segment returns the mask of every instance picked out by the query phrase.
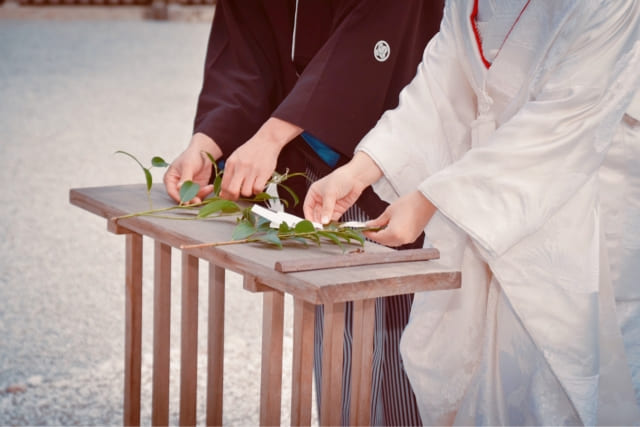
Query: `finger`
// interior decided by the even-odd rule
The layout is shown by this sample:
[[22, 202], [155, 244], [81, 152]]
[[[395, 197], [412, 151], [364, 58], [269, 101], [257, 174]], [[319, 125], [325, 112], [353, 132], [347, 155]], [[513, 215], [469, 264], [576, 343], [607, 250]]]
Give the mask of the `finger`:
[[310, 189], [307, 194], [303, 202], [303, 211], [304, 217], [308, 220], [312, 221], [317, 222], [317, 219], [315, 213], [315, 207], [316, 205], [313, 194], [311, 192], [312, 190]]
[[231, 200], [237, 200], [240, 190], [240, 186], [242, 183], [242, 177], [238, 174], [234, 173], [234, 169], [232, 164], [227, 164], [224, 171], [223, 178], [221, 184], [221, 188], [220, 197]]
[[306, 218], [314, 222], [321, 222], [321, 208], [322, 210], [321, 198], [315, 194], [306, 196], [303, 208], [304, 213]]
[[176, 201], [176, 202], [180, 202], [179, 186], [181, 181], [181, 177], [179, 172], [173, 167], [169, 167], [163, 178], [166, 190], [170, 197]]
[[394, 239], [389, 233], [387, 229], [385, 229], [378, 231], [371, 231], [363, 232], [363, 234], [366, 238], [386, 246], [399, 246], [396, 244], [394, 244]]
[[334, 212], [336, 199], [334, 193], [330, 192], [323, 197], [322, 202], [322, 206], [320, 212], [320, 222], [327, 225], [334, 216]]
[[244, 197], [250, 197], [254, 194], [253, 192], [255, 185], [255, 175], [251, 174], [244, 177], [242, 182], [240, 194]]
[[265, 173], [261, 173], [256, 176], [256, 179], [254, 183], [253, 194], [258, 194], [265, 191], [266, 188], [268, 184], [268, 182], [273, 175], [273, 170], [270, 170]]
[[382, 228], [389, 224], [389, 220], [390, 222], [390, 217], [389, 213], [385, 210], [380, 216], [374, 219], [370, 220], [366, 222], [366, 226], [370, 228]]
[[197, 194], [196, 197], [200, 199], [200, 200], [204, 200], [207, 196], [213, 192], [213, 184], [209, 184], [202, 187], [201, 188]]
[[366, 226], [373, 227], [381, 227], [381, 229], [377, 231], [367, 231], [362, 233], [366, 238], [387, 246], [398, 246], [395, 240], [397, 240], [389, 228], [386, 227], [388, 223], [384, 223], [381, 225], [370, 225], [369, 221]]

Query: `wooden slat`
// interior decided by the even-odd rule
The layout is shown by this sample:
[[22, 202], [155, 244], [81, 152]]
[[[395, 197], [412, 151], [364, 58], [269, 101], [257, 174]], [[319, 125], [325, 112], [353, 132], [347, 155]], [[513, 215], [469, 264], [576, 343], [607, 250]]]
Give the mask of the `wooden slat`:
[[440, 255], [438, 250], [434, 248], [424, 248], [390, 252], [362, 252], [348, 253], [340, 255], [329, 255], [320, 257], [292, 259], [275, 262], [275, 270], [284, 273], [326, 269], [367, 265], [403, 262], [424, 261], [434, 259], [438, 259]]
[[291, 414], [291, 425], [298, 426], [308, 426], [311, 422], [312, 396], [312, 380], [314, 349], [314, 336], [315, 306], [298, 298], [294, 298], [293, 350], [292, 363]]
[[346, 303], [324, 304], [324, 315], [322, 357], [321, 405], [320, 424], [333, 426], [341, 424], [342, 403], [341, 399], [342, 377], [343, 353], [343, 345], [345, 321], [345, 309]]
[[157, 426], [169, 425], [170, 347], [171, 305], [171, 247], [156, 241], [154, 251], [154, 290], [153, 343], [152, 406], [152, 425]]
[[375, 315], [375, 299], [353, 301], [353, 334], [351, 376], [350, 425], [370, 425], [372, 370]]
[[264, 292], [263, 297], [263, 321], [262, 344], [261, 380], [260, 403], [260, 425], [265, 426], [280, 425], [282, 377], [283, 328], [284, 324], [284, 294], [277, 292]]
[[141, 380], [141, 346], [142, 322], [142, 236], [138, 234], [127, 234], [126, 238], [125, 285], [125, 367], [124, 390], [124, 426], [140, 426], [140, 402]]
[[247, 274], [243, 275], [243, 288], [248, 291], [253, 293], [257, 293], [268, 292], [273, 291], [273, 289], [261, 283], [259, 279], [255, 276]]
[[124, 227], [120, 226], [117, 222], [117, 221], [112, 220], [108, 220], [107, 225], [107, 230], [112, 233], [118, 235], [132, 234], [132, 231]]
[[198, 258], [182, 253], [182, 281], [181, 332], [181, 367], [180, 404], [179, 425], [184, 426], [192, 426], [196, 425], [197, 393], [198, 320]]
[[208, 347], [207, 402], [206, 418], [208, 426], [222, 426], [223, 404], [223, 381], [224, 359], [224, 336], [225, 294], [225, 269], [210, 263], [209, 272]]

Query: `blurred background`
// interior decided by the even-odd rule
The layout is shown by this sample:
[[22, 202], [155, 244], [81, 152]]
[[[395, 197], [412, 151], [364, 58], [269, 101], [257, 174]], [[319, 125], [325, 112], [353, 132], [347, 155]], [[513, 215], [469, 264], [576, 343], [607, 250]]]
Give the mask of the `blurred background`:
[[[171, 162], [188, 143], [202, 76], [204, 55], [215, 4], [212, 0], [190, 3], [154, 3], [149, 0], [0, 0], [0, 245], [0, 425], [121, 425], [123, 409], [124, 309], [124, 237], [107, 233], [105, 220], [69, 204], [70, 188], [139, 183], [145, 182], [142, 172], [132, 160], [113, 153], [118, 150], [129, 151], [147, 165], [156, 154]], [[258, 425], [259, 397], [261, 296], [242, 291], [241, 277], [229, 272], [227, 282], [224, 425]], [[152, 341], [152, 242], [145, 239], [142, 395], [142, 424], [150, 424]], [[171, 424], [178, 423], [179, 367], [180, 255], [174, 250], [172, 312]], [[291, 325], [292, 301], [286, 298], [282, 424], [289, 424]], [[198, 421], [204, 425], [207, 306], [200, 306], [200, 329]], [[200, 301], [207, 302], [207, 265], [201, 263]], [[152, 169], [156, 185], [161, 185], [163, 169]]]

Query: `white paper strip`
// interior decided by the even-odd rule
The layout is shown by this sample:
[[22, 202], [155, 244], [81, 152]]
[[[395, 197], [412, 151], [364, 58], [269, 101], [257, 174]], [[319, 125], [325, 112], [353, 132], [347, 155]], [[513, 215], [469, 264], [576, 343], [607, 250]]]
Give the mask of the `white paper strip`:
[[[284, 222], [290, 227], [295, 227], [296, 224], [304, 220], [304, 219], [299, 217], [295, 215], [284, 212], [277, 212], [270, 210], [258, 205], [253, 205], [251, 209], [253, 213], [262, 217], [270, 221], [271, 222], [270, 226], [273, 228], [279, 228], [280, 224]], [[312, 223], [316, 229], [322, 229], [323, 227], [320, 223], [312, 222]]]

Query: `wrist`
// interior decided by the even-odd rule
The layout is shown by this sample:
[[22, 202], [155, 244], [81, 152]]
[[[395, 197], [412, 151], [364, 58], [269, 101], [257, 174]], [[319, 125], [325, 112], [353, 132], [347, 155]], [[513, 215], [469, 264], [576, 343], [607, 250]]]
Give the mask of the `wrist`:
[[291, 141], [303, 132], [303, 129], [289, 122], [274, 117], [270, 117], [261, 127], [255, 135], [262, 140], [266, 141], [279, 151]]
[[373, 159], [364, 152], [358, 151], [346, 166], [350, 169], [350, 174], [353, 180], [358, 183], [361, 187], [363, 189], [371, 185], [380, 179], [383, 175], [382, 171]]
[[418, 190], [415, 190], [411, 195], [412, 200], [416, 210], [421, 217], [425, 219], [425, 226], [437, 210], [434, 204], [429, 200], [425, 194]]
[[203, 133], [195, 133], [192, 137], [190, 142], [189, 147], [194, 149], [200, 152], [206, 152], [212, 155], [216, 160], [222, 157], [223, 152], [213, 139], [207, 135]]

